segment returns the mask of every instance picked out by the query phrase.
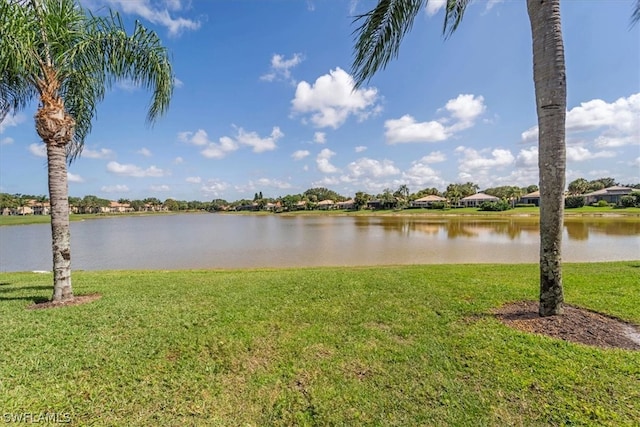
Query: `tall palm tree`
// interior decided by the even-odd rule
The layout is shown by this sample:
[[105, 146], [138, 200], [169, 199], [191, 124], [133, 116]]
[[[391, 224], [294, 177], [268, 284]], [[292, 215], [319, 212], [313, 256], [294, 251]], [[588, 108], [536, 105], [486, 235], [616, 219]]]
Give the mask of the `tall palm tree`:
[[[566, 98], [566, 80], [564, 52], [560, 13], [560, 0], [526, 0], [533, 41], [533, 69], [539, 132], [540, 218], [540, 316], [561, 314], [563, 298], [561, 255], [566, 159], [565, 138]], [[355, 54], [352, 69], [357, 87], [367, 81], [378, 71], [385, 68], [389, 61], [397, 56], [403, 38], [411, 28], [415, 18], [430, 0], [379, 0], [376, 6], [368, 12], [357, 17], [355, 21], [360, 24], [356, 30]], [[471, 0], [446, 0], [443, 34], [447, 38], [457, 29]], [[637, 0], [632, 15], [632, 25], [640, 21], [640, 0]]]
[[132, 34], [128, 35], [119, 16], [113, 13], [105, 17], [97, 17], [88, 13], [74, 0], [0, 0], [0, 121], [11, 110], [17, 111], [26, 108], [36, 99], [39, 103], [35, 118], [36, 129], [46, 147], [51, 215], [54, 287], [52, 301], [60, 302], [72, 299], [67, 162], [73, 161], [81, 152], [86, 137], [90, 131], [97, 104], [114, 82], [120, 79], [127, 79], [154, 92], [146, 120], [152, 122], [167, 110], [173, 90], [173, 76], [168, 54], [155, 33], [136, 23]]

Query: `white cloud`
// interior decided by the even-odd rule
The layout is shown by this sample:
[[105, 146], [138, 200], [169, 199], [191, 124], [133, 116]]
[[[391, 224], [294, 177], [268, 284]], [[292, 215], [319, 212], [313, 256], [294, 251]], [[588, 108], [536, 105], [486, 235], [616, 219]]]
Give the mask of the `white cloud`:
[[12, 144], [14, 143], [14, 139], [10, 137], [7, 137], [0, 139], [0, 145], [7, 145]]
[[175, 158], [174, 161], [175, 164], [180, 164], [184, 163], [184, 159], [181, 157], [179, 156]]
[[112, 161], [107, 164], [107, 171], [114, 174], [123, 176], [138, 177], [161, 177], [165, 175], [165, 172], [155, 166], [151, 166], [145, 170], [140, 167], [132, 164], [121, 164], [115, 161]]
[[319, 144], [325, 144], [326, 142], [326, 133], [324, 132], [315, 132], [314, 135], [314, 142], [315, 142]]
[[365, 88], [354, 90], [353, 77], [339, 67], [320, 77], [311, 85], [304, 80], [297, 85], [295, 96], [292, 102], [292, 109], [294, 114], [310, 114], [310, 119], [314, 126], [320, 128], [331, 127], [335, 129], [342, 125], [350, 116], [355, 115], [359, 120], [363, 120], [380, 111], [376, 103], [378, 97], [376, 88]]
[[143, 148], [137, 151], [137, 153], [142, 155], [146, 157], [151, 157], [152, 155], [151, 151], [148, 149], [143, 147]]
[[446, 157], [445, 154], [439, 151], [435, 151], [426, 156], [422, 157], [419, 161], [419, 162], [429, 164], [433, 163], [437, 163], [446, 161]]
[[202, 181], [201, 177], [187, 177], [185, 181], [189, 183], [200, 184]]
[[532, 147], [520, 150], [516, 158], [516, 166], [520, 168], [527, 169], [531, 169], [535, 168], [537, 171], [538, 165], [538, 149], [537, 145]]
[[[626, 98], [622, 97], [611, 103], [598, 99], [591, 100], [583, 103], [567, 112], [566, 121], [566, 131], [568, 136], [580, 133], [595, 132], [600, 134], [593, 138], [597, 147], [617, 147], [625, 145], [640, 144], [640, 93], [635, 93]], [[538, 141], [538, 127], [534, 126], [522, 133], [521, 140], [526, 143]]]
[[42, 143], [33, 143], [28, 146], [28, 148], [29, 152], [35, 156], [37, 157], [41, 157], [46, 158], [47, 154], [45, 145]]
[[201, 152], [202, 155], [207, 158], [211, 158], [220, 159], [226, 156], [230, 152], [237, 150], [239, 148], [238, 144], [231, 138], [225, 136], [220, 138], [219, 143], [210, 142], [207, 147], [203, 150]]
[[336, 153], [326, 148], [318, 154], [316, 159], [317, 167], [320, 172], [328, 174], [331, 173], [335, 173], [339, 171], [339, 169], [330, 163], [330, 160]]
[[176, 88], [182, 88], [184, 86], [184, 82], [176, 77], [174, 77], [173, 81], [175, 89]]
[[448, 0], [431, 0], [427, 2], [426, 8], [426, 12], [428, 16], [432, 16], [436, 14], [438, 11], [446, 6], [446, 1]]
[[68, 172], [67, 171], [67, 176], [68, 182], [80, 183], [84, 182], [84, 179], [79, 175]]
[[94, 0], [90, 3], [98, 5], [106, 3], [112, 7], [121, 9], [124, 13], [137, 15], [155, 24], [161, 25], [166, 28], [171, 36], [177, 36], [185, 30], [196, 30], [200, 28], [201, 24], [200, 22], [180, 17], [172, 17], [170, 11], [176, 11], [181, 9], [181, 3], [177, 0], [172, 0], [163, 2], [164, 8], [152, 5], [149, 0], [134, 1], [130, 0]]
[[201, 129], [195, 132], [185, 131], [178, 134], [179, 141], [198, 146], [207, 146], [200, 153], [205, 157], [219, 159], [223, 158], [229, 153], [238, 150], [241, 145], [249, 146], [253, 148], [252, 152], [260, 153], [277, 149], [276, 141], [284, 136], [284, 134], [279, 127], [273, 127], [271, 134], [266, 137], [261, 137], [255, 132], [247, 132], [242, 128], [238, 128], [236, 136], [234, 138], [227, 136], [221, 137], [217, 143], [210, 140], [206, 132]]
[[133, 81], [134, 80], [128, 79], [122, 79], [117, 81], [116, 81], [115, 85], [117, 88], [126, 92], [134, 92], [140, 89], [140, 84]]
[[261, 178], [255, 181], [250, 181], [247, 188], [249, 189], [270, 188], [284, 189], [288, 189], [292, 187], [290, 183], [274, 179], [265, 178]]
[[130, 189], [125, 185], [113, 185], [111, 186], [105, 186], [101, 187], [101, 191], [107, 193], [126, 193], [130, 191]]
[[25, 121], [26, 117], [21, 113], [15, 114], [7, 114], [4, 119], [0, 123], [0, 134], [4, 132], [8, 127], [14, 127], [20, 124]]
[[636, 145], [640, 144], [640, 134], [636, 136], [631, 135], [623, 136], [609, 136], [601, 135], [595, 139], [595, 146], [600, 148], [604, 147], [611, 148], [619, 147], [636, 144]]
[[212, 141], [209, 141], [207, 133], [202, 129], [200, 129], [195, 132], [188, 131], [178, 132], [178, 140], [182, 142], [198, 146], [208, 145]]
[[635, 166], [640, 167], [640, 156], [638, 157], [634, 160], [631, 162], [630, 163], [631, 166]]
[[385, 121], [385, 133], [386, 139], [389, 144], [416, 142], [439, 142], [449, 139], [456, 133], [474, 126], [475, 122], [485, 111], [484, 98], [470, 94], [460, 94], [457, 98], [451, 99], [439, 111], [447, 111], [450, 115], [441, 119], [424, 122], [418, 122], [410, 115], [405, 115], [398, 119], [392, 119]]
[[170, 186], [166, 185], [153, 185], [149, 187], [151, 188], [150, 189], [155, 192], [167, 192], [171, 191], [171, 190]]
[[225, 182], [217, 180], [209, 180], [206, 185], [201, 186], [201, 191], [210, 196], [219, 197], [229, 188], [229, 184]]
[[291, 156], [293, 159], [297, 161], [302, 159], [310, 155], [310, 152], [306, 150], [296, 150]]
[[290, 59], [286, 59], [284, 55], [274, 54], [271, 59], [270, 69], [268, 73], [261, 76], [260, 79], [266, 81], [271, 82], [275, 80], [282, 80], [290, 82], [292, 84], [296, 84], [295, 80], [291, 78], [291, 69], [293, 68], [302, 62], [304, 58], [301, 53], [295, 53]]
[[356, 153], [360, 153], [366, 151], [367, 149], [367, 147], [365, 146], [356, 146], [354, 149], [354, 150]]
[[449, 132], [457, 132], [472, 127], [479, 116], [483, 114], [486, 109], [484, 102], [484, 98], [481, 96], [475, 96], [471, 94], [460, 94], [457, 98], [449, 100], [443, 108], [448, 111], [456, 122], [449, 128]]
[[[494, 149], [489, 152], [489, 149], [486, 149], [478, 151], [471, 148], [460, 146], [455, 149], [455, 152], [462, 155], [458, 162], [459, 164], [460, 177], [476, 177], [479, 175], [490, 173], [495, 174], [495, 170], [509, 166], [514, 164], [515, 158], [509, 150], [499, 149]], [[490, 154], [487, 156], [484, 154]]]
[[350, 163], [347, 167], [349, 174], [349, 179], [351, 180], [360, 178], [364, 176], [376, 178], [400, 174], [400, 170], [394, 165], [393, 161], [385, 159], [381, 162], [377, 160], [364, 157]]
[[253, 152], [258, 153], [275, 150], [277, 148], [276, 141], [284, 136], [279, 127], [273, 127], [270, 136], [262, 138], [255, 132], [247, 132], [240, 128], [238, 129], [237, 140], [240, 144], [253, 147]]
[[392, 119], [385, 121], [385, 135], [388, 143], [392, 144], [408, 142], [437, 142], [446, 140], [450, 135], [447, 131], [446, 127], [440, 123], [436, 121], [418, 123], [411, 115], [405, 115], [398, 119]]
[[403, 172], [402, 177], [403, 181], [408, 185], [421, 188], [432, 187], [442, 188], [446, 185], [438, 172], [432, 169], [429, 165], [431, 161], [428, 155], [419, 160], [412, 162], [412, 166], [407, 171]]
[[486, 12], [492, 9], [496, 5], [504, 2], [504, 0], [488, 0], [485, 8], [485, 12]]
[[566, 146], [566, 153], [567, 161], [579, 162], [599, 158], [608, 158], [615, 157], [615, 153], [610, 151], [602, 151], [593, 153], [585, 147], [579, 146]]
[[86, 148], [82, 150], [82, 157], [84, 157], [94, 159], [106, 159], [111, 157], [115, 154], [112, 150], [103, 148], [98, 150], [93, 150]]

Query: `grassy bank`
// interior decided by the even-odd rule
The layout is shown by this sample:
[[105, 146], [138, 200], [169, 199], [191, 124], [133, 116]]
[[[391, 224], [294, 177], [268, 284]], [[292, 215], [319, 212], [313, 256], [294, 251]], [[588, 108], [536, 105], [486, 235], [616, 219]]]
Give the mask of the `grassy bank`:
[[[222, 271], [114, 272], [75, 272], [74, 285], [77, 294], [101, 293], [102, 299], [86, 305], [47, 310], [24, 310], [27, 305], [50, 296], [51, 276], [26, 273], [0, 273], [0, 310], [3, 332], [0, 336], [0, 406], [5, 414], [40, 413], [68, 414], [74, 425], [470, 425], [635, 425], [640, 417], [640, 352], [598, 349], [511, 330], [489, 315], [492, 309], [512, 300], [537, 299], [537, 265], [422, 266]], [[571, 303], [640, 323], [640, 262], [566, 264], [566, 298]]]

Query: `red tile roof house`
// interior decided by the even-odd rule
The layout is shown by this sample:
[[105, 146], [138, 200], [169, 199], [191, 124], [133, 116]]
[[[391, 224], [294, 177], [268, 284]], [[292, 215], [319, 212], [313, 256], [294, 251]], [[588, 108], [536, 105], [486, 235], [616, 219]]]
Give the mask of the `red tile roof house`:
[[461, 199], [462, 205], [466, 207], [478, 207], [484, 202], [498, 202], [500, 199], [497, 197], [493, 196], [483, 193], [478, 193]]
[[586, 204], [596, 203], [600, 200], [604, 200], [610, 204], [619, 204], [622, 196], [629, 195], [635, 190], [633, 188], [618, 186], [613, 186], [607, 188], [588, 193], [584, 195]]
[[428, 208], [434, 203], [440, 203], [448, 201], [446, 198], [435, 195], [427, 195], [427, 196], [417, 199], [411, 202], [411, 206], [414, 207]]

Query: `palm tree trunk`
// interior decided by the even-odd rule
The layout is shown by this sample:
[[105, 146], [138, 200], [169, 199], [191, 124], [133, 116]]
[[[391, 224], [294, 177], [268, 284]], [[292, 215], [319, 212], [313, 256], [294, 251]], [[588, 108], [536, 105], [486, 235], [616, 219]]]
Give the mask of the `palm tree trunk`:
[[539, 138], [540, 210], [540, 316], [558, 315], [562, 313], [563, 293], [561, 259], [561, 251], [563, 224], [566, 159], [565, 136], [566, 102], [566, 81], [564, 51], [560, 15], [560, 0], [527, 0], [528, 12], [531, 25], [533, 44], [533, 70], [538, 120]]
[[49, 196], [50, 200], [54, 283], [53, 302], [61, 302], [73, 299], [73, 295], [71, 283], [71, 264], [68, 187], [66, 148], [72, 139], [74, 133], [75, 121], [65, 110], [63, 101], [57, 96], [58, 84], [52, 72], [48, 77], [45, 89], [41, 94], [41, 105], [35, 117], [36, 130], [47, 147], [47, 156]]
[[71, 262], [69, 216], [68, 189], [68, 182], [66, 160], [66, 147], [53, 143], [47, 143], [48, 175], [48, 182], [50, 197], [53, 262], [54, 286], [52, 301], [57, 302], [73, 299], [73, 295], [71, 283]]

